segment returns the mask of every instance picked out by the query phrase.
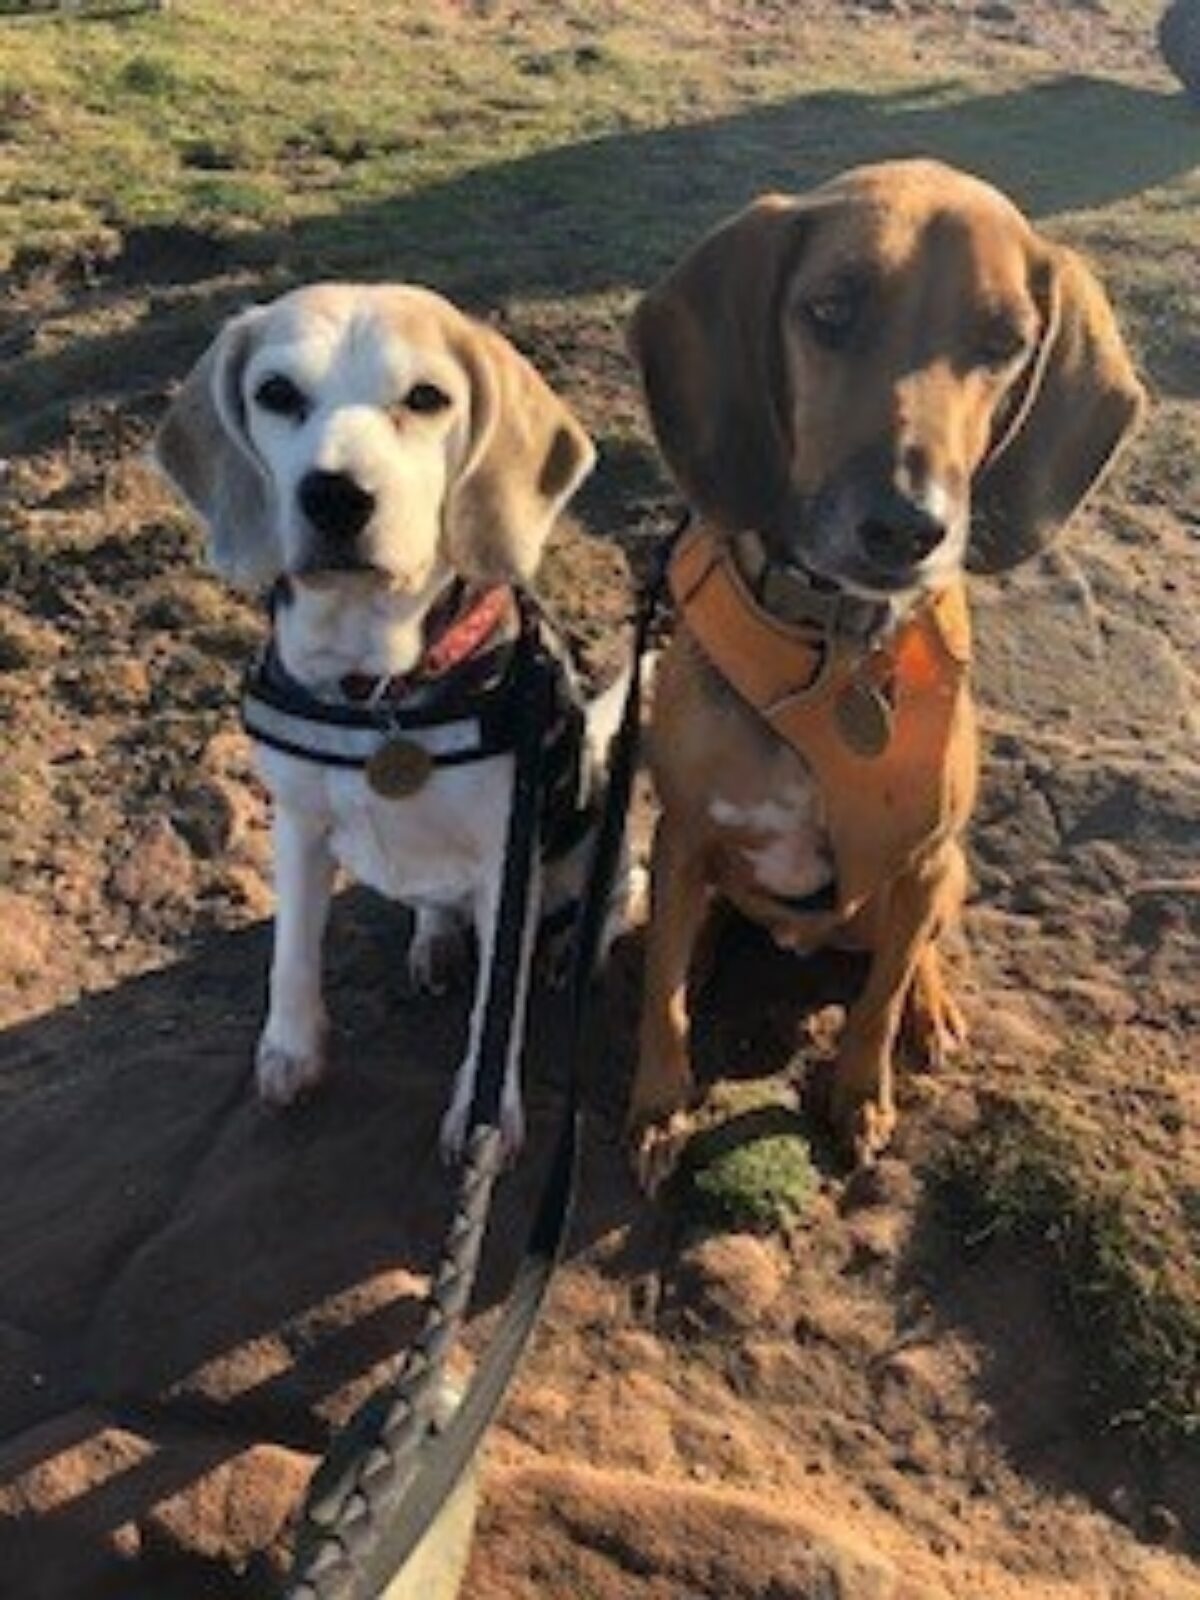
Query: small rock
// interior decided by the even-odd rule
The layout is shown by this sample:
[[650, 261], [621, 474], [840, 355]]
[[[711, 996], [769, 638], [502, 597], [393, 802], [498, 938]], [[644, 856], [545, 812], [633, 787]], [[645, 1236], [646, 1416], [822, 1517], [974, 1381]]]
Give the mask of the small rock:
[[943, 1354], [932, 1344], [911, 1344], [893, 1350], [881, 1364], [880, 1372], [905, 1392], [919, 1399], [937, 1395], [945, 1385], [946, 1379]]
[[250, 743], [246, 735], [238, 729], [227, 728], [212, 736], [205, 745], [200, 757], [200, 767], [203, 772], [219, 777], [241, 779], [249, 777], [254, 770]]
[[908, 1219], [904, 1214], [891, 1210], [875, 1209], [854, 1215], [849, 1221], [847, 1232], [852, 1247], [851, 1266], [857, 1270], [865, 1270], [875, 1266], [890, 1266], [896, 1262], [908, 1233]]
[[58, 685], [64, 696], [75, 708], [89, 715], [142, 709], [148, 705], [151, 693], [149, 673], [144, 663], [136, 657], [97, 658], [58, 674]]
[[1183, 1550], [1184, 1542], [1184, 1530], [1179, 1516], [1166, 1505], [1156, 1504], [1149, 1508], [1146, 1518], [1146, 1536], [1152, 1542], [1167, 1548]]
[[183, 839], [165, 818], [156, 818], [143, 828], [126, 855], [113, 870], [109, 887], [117, 897], [135, 907], [144, 909], [186, 902], [192, 897], [195, 876], [193, 859]]
[[889, 1206], [910, 1209], [918, 1196], [919, 1184], [909, 1164], [893, 1157], [886, 1157], [867, 1167], [858, 1169], [847, 1181], [842, 1198], [842, 1208], [845, 1212]]
[[750, 1328], [759, 1324], [777, 1300], [782, 1288], [782, 1273], [777, 1255], [767, 1242], [747, 1234], [731, 1234], [709, 1238], [683, 1252], [678, 1263], [676, 1286], [680, 1298], [707, 1324], [724, 1329]]
[[54, 926], [50, 918], [29, 898], [7, 890], [0, 890], [0, 969], [12, 983], [32, 976], [48, 965], [57, 942]]
[[1127, 1485], [1118, 1484], [1109, 1494], [1109, 1508], [1114, 1517], [1128, 1526], [1133, 1524], [1136, 1519], [1136, 1509], [1133, 1495]]
[[234, 864], [225, 869], [220, 876], [219, 886], [233, 904], [256, 918], [265, 919], [273, 916], [275, 908], [275, 897], [270, 883], [263, 873], [248, 865]]
[[1059, 991], [1067, 1014], [1082, 1023], [1115, 1025], [1129, 1022], [1137, 1015], [1138, 1003], [1128, 991], [1116, 985], [1085, 978], [1069, 978], [1059, 983]]
[[0, 603], [0, 672], [12, 672], [42, 665], [57, 658], [65, 647], [62, 635], [48, 623], [28, 617], [14, 607]]

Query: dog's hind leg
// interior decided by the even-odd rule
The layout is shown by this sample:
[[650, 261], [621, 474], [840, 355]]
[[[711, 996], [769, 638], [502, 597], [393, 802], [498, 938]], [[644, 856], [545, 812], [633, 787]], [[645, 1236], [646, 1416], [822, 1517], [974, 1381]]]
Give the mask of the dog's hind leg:
[[918, 1071], [937, 1071], [966, 1044], [968, 1030], [964, 1015], [949, 989], [940, 952], [935, 942], [925, 947], [919, 959], [907, 997], [901, 1029], [901, 1045], [905, 1062]]
[[423, 904], [415, 909], [415, 924], [407, 952], [407, 979], [409, 989], [415, 994], [443, 995], [463, 982], [470, 963], [470, 931], [464, 914], [455, 908]]

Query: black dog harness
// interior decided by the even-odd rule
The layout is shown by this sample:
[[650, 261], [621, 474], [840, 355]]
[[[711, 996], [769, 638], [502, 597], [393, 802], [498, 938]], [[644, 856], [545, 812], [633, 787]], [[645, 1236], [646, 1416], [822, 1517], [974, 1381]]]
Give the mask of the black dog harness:
[[[253, 738], [276, 750], [322, 766], [362, 772], [377, 791], [399, 801], [420, 789], [431, 771], [515, 753], [522, 706], [534, 678], [544, 669], [552, 687], [553, 709], [545, 728], [541, 835], [544, 859], [555, 861], [574, 847], [594, 823], [593, 776], [586, 757], [584, 707], [565, 647], [555, 627], [529, 594], [513, 592], [508, 612], [516, 624], [495, 628], [479, 649], [434, 676], [418, 671], [401, 679], [343, 681], [344, 698], [330, 701], [313, 694], [286, 671], [274, 633], [244, 681], [241, 709], [243, 727]], [[389, 771], [412, 777], [390, 788], [376, 775]]]

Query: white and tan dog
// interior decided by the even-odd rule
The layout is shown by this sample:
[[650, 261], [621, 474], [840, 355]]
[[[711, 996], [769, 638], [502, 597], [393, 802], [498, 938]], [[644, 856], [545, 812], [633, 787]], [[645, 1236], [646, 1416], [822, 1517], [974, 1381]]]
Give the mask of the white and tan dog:
[[[233, 318], [192, 371], [171, 406], [156, 442], [159, 465], [209, 529], [211, 561], [229, 579], [254, 589], [277, 588], [273, 646], [280, 678], [324, 706], [347, 705], [354, 686], [371, 686], [370, 702], [405, 703], [405, 683], [420, 683], [433, 620], [456, 594], [509, 598], [485, 619], [503, 634], [516, 615], [506, 586], [532, 578], [554, 520], [594, 463], [594, 448], [568, 409], [510, 344], [433, 293], [416, 287], [329, 284], [304, 288]], [[418, 791], [400, 800], [378, 794], [359, 767], [335, 766], [259, 742], [260, 765], [273, 796], [277, 913], [268, 1015], [257, 1053], [257, 1085], [264, 1101], [283, 1106], [318, 1083], [327, 1071], [328, 1023], [321, 982], [322, 938], [337, 866], [417, 911], [408, 969], [415, 987], [444, 987], [472, 922], [479, 940], [479, 975], [468, 1048], [443, 1125], [443, 1148], [458, 1151], [471, 1104], [501, 878], [513, 772], [512, 754], [434, 767]], [[501, 1120], [510, 1150], [522, 1139], [522, 1114], [513, 1045]], [[518, 992], [515, 1041], [520, 1039], [528, 951]], [[579, 869], [576, 849], [556, 869], [568, 877]]]

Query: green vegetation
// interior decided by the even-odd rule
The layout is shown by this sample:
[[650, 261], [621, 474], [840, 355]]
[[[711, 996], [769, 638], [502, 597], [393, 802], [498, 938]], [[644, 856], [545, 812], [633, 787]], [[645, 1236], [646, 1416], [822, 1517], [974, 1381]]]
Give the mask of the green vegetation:
[[794, 1224], [806, 1214], [819, 1183], [804, 1123], [790, 1105], [792, 1092], [783, 1080], [721, 1084], [706, 1103], [702, 1126], [685, 1149], [680, 1178], [684, 1214], [689, 1221], [703, 1228], [770, 1233]]
[[979, 1252], [998, 1240], [1017, 1240], [1049, 1252], [1084, 1366], [1092, 1407], [1102, 1425], [1126, 1430], [1146, 1442], [1165, 1445], [1188, 1440], [1200, 1448], [1200, 1284], [1197, 1280], [1195, 1209], [1152, 1167], [1106, 1167], [1098, 1132], [1076, 1108], [1033, 1094], [1024, 1099], [993, 1099], [979, 1129], [944, 1152], [938, 1176], [946, 1212], [965, 1247]]
[[[311, 276], [401, 277], [434, 283], [465, 304], [496, 312], [570, 392], [607, 452], [644, 479], [645, 431], [618, 350], [630, 297], [716, 219], [768, 187], [801, 189], [850, 164], [890, 154], [931, 153], [973, 168], [1009, 189], [1057, 232], [1099, 254], [1140, 343], [1167, 388], [1164, 427], [1194, 380], [1174, 330], [1200, 321], [1190, 250], [1200, 182], [1200, 125], [1177, 94], [1145, 87], [1144, 61], [1118, 59], [1107, 76], [1048, 75], [1060, 51], [1004, 42], [963, 22], [959, 8], [923, 8], [922, 19], [860, 16], [850, 29], [832, 13], [789, 5], [666, 8], [646, 0], [515, 8], [490, 0], [464, 5], [334, 0], [317, 11], [305, 0], [188, 0], [188, 4], [97, 19], [45, 16], [0, 24], [0, 258], [37, 333], [18, 351], [9, 398], [27, 439], [92, 372], [134, 371], [160, 383], [228, 307]], [[129, 287], [164, 286], [151, 307], [125, 299], [62, 310], [54, 285], [104, 283], [112, 275]], [[1104, 8], [1132, 25], [1130, 39], [1150, 51], [1155, 0]], [[1157, 457], [1178, 476], [1188, 455], [1175, 440]]]
[[710, 1161], [691, 1165], [689, 1210], [704, 1222], [732, 1230], [775, 1231], [802, 1218], [815, 1190], [816, 1178], [806, 1140], [797, 1132], [753, 1138], [714, 1156]]

